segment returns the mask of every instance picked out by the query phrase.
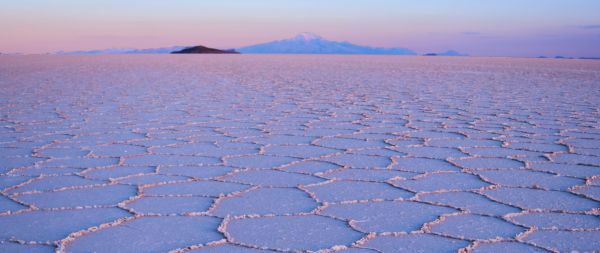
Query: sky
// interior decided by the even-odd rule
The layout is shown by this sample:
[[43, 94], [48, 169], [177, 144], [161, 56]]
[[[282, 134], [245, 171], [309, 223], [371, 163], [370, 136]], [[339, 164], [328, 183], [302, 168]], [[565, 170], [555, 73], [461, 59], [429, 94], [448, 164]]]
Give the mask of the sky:
[[356, 44], [383, 47], [406, 47], [421, 53], [439, 52], [451, 49], [477, 56], [549, 56], [600, 57], [600, 1], [595, 0], [350, 0], [117, 0], [0, 0], [0, 53], [40, 53], [111, 48], [149, 48], [173, 46], [202, 45], [219, 48], [234, 48], [292, 37], [300, 32], [312, 32], [330, 40], [351, 42]]

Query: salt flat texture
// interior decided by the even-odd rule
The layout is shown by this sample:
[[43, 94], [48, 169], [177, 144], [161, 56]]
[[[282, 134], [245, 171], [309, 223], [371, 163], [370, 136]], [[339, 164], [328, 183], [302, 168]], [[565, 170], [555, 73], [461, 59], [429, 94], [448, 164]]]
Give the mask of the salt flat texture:
[[600, 62], [579, 60], [368, 56], [131, 55], [125, 56], [0, 56], [0, 252], [357, 252], [600, 252]]

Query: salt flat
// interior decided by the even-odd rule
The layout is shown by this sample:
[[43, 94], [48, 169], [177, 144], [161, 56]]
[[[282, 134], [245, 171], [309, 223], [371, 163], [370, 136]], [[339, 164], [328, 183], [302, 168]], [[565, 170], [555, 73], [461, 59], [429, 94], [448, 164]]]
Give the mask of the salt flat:
[[538, 59], [357, 56], [139, 55], [135, 56], [0, 56], [0, 252], [263, 252], [312, 251], [357, 253], [382, 252], [539, 252], [600, 251], [600, 61]]

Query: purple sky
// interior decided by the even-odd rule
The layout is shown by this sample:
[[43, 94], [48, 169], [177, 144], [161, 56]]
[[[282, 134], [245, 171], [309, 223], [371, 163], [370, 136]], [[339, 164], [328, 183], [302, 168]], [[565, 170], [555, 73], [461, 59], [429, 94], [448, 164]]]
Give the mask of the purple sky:
[[420, 1], [398, 0], [257, 0], [232, 0], [210, 1], [188, 0], [125, 0], [1, 0], [0, 5], [0, 52], [38, 53], [109, 48], [145, 48], [200, 44], [220, 48], [233, 48], [291, 37], [300, 32], [313, 32], [331, 40], [347, 41], [365, 45], [387, 47], [406, 47], [421, 53], [436, 52], [454, 49], [471, 55], [492, 56], [575, 56], [600, 57], [600, 1], [588, 0], [438, 0]]

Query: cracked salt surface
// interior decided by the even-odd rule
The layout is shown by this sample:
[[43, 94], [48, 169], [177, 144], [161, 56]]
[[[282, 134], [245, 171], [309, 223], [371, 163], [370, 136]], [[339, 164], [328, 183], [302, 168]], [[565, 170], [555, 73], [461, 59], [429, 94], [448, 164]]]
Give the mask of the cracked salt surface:
[[600, 252], [600, 90], [600, 63], [592, 61], [564, 61], [545, 59], [381, 57], [368, 56], [145, 56], [0, 56], [0, 252], [293, 252], [312, 251], [353, 253], [406, 252]]

